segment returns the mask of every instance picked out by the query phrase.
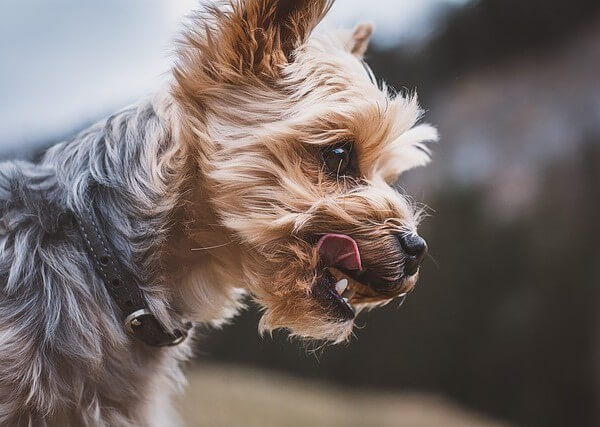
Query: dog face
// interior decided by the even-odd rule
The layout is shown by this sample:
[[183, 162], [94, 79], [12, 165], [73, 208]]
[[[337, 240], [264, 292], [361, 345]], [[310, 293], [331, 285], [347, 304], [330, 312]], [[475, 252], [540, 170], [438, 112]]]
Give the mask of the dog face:
[[426, 164], [430, 155], [423, 143], [438, 138], [434, 127], [418, 123], [422, 113], [414, 96], [397, 96], [376, 81], [362, 59], [372, 30], [370, 25], [359, 25], [354, 31], [312, 36], [311, 32], [330, 8], [329, 1], [246, 0], [209, 8], [196, 16], [182, 48], [181, 59], [175, 71], [176, 81], [174, 94], [183, 108], [182, 134], [193, 152], [202, 175], [201, 185], [221, 226], [240, 247], [243, 284], [265, 311], [260, 326], [265, 330], [287, 328], [295, 335], [338, 342], [350, 336], [355, 316], [360, 310], [383, 304], [410, 291], [416, 283], [419, 266], [426, 252], [426, 244], [417, 234], [419, 214], [406, 196], [399, 194], [392, 185], [403, 171]]

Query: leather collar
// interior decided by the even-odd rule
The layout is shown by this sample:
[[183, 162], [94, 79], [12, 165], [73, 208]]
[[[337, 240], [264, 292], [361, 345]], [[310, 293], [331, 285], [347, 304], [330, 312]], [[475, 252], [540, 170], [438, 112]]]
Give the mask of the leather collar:
[[179, 321], [180, 326], [172, 331], [167, 330], [154, 315], [149, 308], [144, 297], [140, 282], [136, 275], [121, 263], [117, 252], [101, 229], [95, 209], [92, 204], [86, 211], [75, 215], [76, 221], [85, 243], [86, 249], [109, 294], [121, 312], [124, 330], [131, 336], [145, 344], [154, 347], [174, 346], [183, 342], [187, 337], [192, 326], [190, 322]]

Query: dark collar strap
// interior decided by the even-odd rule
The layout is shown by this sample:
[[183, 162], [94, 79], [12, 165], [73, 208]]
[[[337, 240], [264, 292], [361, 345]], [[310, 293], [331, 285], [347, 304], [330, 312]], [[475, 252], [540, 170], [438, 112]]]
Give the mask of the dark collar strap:
[[156, 347], [173, 346], [179, 344], [185, 340], [192, 323], [181, 323], [181, 327], [169, 333], [149, 309], [143, 296], [137, 277], [120, 263], [115, 250], [102, 231], [93, 207], [89, 207], [86, 211], [76, 215], [78, 225], [86, 244], [86, 248], [109, 293], [122, 313], [125, 331], [140, 341], [150, 346]]

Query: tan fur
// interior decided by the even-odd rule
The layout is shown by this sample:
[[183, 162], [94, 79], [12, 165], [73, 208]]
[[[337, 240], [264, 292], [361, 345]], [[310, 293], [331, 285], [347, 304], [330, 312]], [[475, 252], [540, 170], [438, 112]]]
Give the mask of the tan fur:
[[[360, 61], [372, 31], [370, 24], [359, 26], [351, 35], [336, 33], [311, 38], [311, 32], [331, 6], [331, 1], [236, 0], [212, 6], [192, 17], [190, 27], [182, 39], [172, 92], [178, 108], [178, 140], [190, 160], [187, 164], [188, 193], [181, 204], [178, 235], [173, 238], [173, 264], [192, 266], [178, 272], [182, 280], [177, 290], [179, 309], [201, 321], [219, 321], [235, 313], [242, 290], [249, 292], [265, 312], [260, 326], [265, 332], [282, 327], [301, 337], [341, 341], [350, 337], [353, 321], [341, 322], [329, 314], [311, 295], [311, 287], [318, 274], [314, 237], [327, 233], [344, 233], [356, 239], [366, 264], [377, 266], [382, 276], [397, 279], [398, 246], [393, 233], [417, 230], [418, 215], [408, 199], [391, 188], [400, 173], [428, 162], [429, 153], [423, 142], [438, 138], [434, 128], [418, 122], [422, 114], [415, 96], [401, 96], [371, 82]], [[334, 180], [323, 172], [319, 153], [322, 148], [348, 139], [356, 142], [361, 180]], [[415, 277], [403, 285], [407, 290], [414, 287]]]

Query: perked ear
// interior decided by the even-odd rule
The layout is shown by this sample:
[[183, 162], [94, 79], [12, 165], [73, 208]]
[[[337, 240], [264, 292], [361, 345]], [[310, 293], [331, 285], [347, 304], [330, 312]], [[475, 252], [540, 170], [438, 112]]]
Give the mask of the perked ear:
[[296, 49], [308, 40], [309, 36], [331, 7], [333, 0], [230, 0], [225, 2], [219, 1], [206, 7], [211, 25], [206, 24], [207, 15], [202, 13], [197, 16], [196, 23], [201, 29], [194, 29], [189, 33], [185, 34], [188, 44], [202, 50], [202, 55], [208, 62], [205, 66], [213, 69], [221, 78], [229, 81], [237, 76], [252, 76], [276, 78], [281, 67], [293, 60]]
[[278, 28], [281, 42], [281, 46], [283, 54], [288, 60], [292, 60], [294, 52], [297, 48], [307, 41], [311, 33], [324, 17], [332, 6], [334, 0], [265, 0], [265, 3], [276, 9], [276, 18], [274, 22], [275, 32]]
[[355, 28], [347, 46], [350, 52], [357, 57], [362, 58], [368, 48], [371, 37], [374, 29], [373, 24], [369, 23], [361, 23]]

